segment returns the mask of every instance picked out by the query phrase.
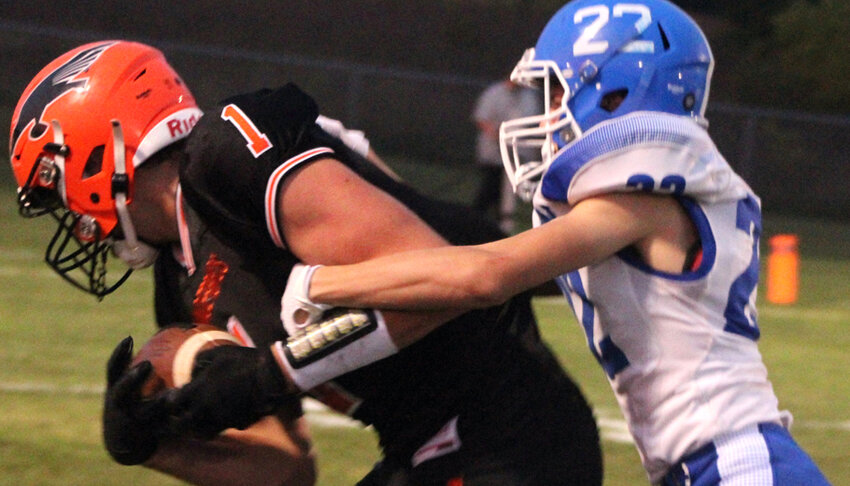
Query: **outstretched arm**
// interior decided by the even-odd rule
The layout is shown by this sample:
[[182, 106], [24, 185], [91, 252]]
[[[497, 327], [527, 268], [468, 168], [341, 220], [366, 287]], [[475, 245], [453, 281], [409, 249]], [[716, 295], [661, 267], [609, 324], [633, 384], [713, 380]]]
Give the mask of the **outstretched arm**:
[[536, 228], [502, 240], [481, 245], [420, 250], [391, 255], [353, 265], [327, 266], [316, 269], [309, 287], [309, 296], [312, 301], [338, 306], [407, 309], [466, 309], [492, 305], [562, 274], [599, 261], [653, 234], [660, 222], [654, 216], [672, 203], [672, 198], [626, 193], [601, 196], [582, 201], [567, 214]]
[[[358, 279], [359, 273], [354, 273], [351, 288], [373, 286], [359, 291], [365, 305], [382, 305], [395, 298], [405, 306], [442, 310], [435, 313], [393, 313], [402, 319], [388, 323], [382, 329], [392, 329], [401, 321], [406, 327], [405, 339], [412, 339], [434, 328], [462, 307], [496, 302], [561, 273], [598, 261], [631, 243], [650, 254], [657, 241], [652, 235], [660, 227], [651, 221], [661, 221], [659, 209], [676, 207], [672, 199], [650, 196], [615, 195], [596, 198], [577, 205], [576, 211], [534, 230], [509, 239], [474, 247], [446, 247], [413, 217], [393, 205], [382, 192], [360, 186], [366, 183], [331, 162], [310, 173], [336, 183], [342, 202], [357, 194], [361, 217], [344, 218], [351, 212], [331, 201], [302, 213], [301, 208], [288, 218], [287, 241], [294, 252], [305, 251], [306, 262], [334, 262], [351, 259], [355, 261], [379, 258], [397, 272], [377, 273], [377, 278]], [[302, 344], [300, 336], [286, 344], [278, 343], [269, 351], [235, 347], [221, 347], [203, 352], [210, 364], [172, 399], [174, 410], [188, 428], [210, 434], [224, 428], [252, 423], [287, 393], [295, 393], [388, 355], [383, 341], [371, 341], [382, 325], [365, 318], [357, 326], [346, 316], [341, 322], [331, 319], [306, 330], [321, 345], [315, 348], [311, 337]], [[312, 361], [315, 349], [325, 350], [325, 339], [343, 344]], [[406, 245], [418, 245], [429, 249], [388, 257]], [[370, 207], [387, 220], [369, 221], [370, 213], [361, 209]], [[388, 222], [406, 231], [395, 233], [381, 227]], [[312, 194], [286, 191], [292, 197], [307, 197]], [[334, 229], [341, 229], [346, 237], [338, 240]], [[312, 217], [325, 222], [321, 226], [311, 223]], [[247, 402], [239, 397], [255, 397]], [[298, 233], [297, 241], [289, 238]]]
[[[338, 265], [356, 263], [410, 250], [448, 246], [447, 242], [410, 210], [388, 194], [368, 183], [338, 161], [331, 158], [314, 162], [302, 168], [284, 182], [278, 209], [287, 245], [298, 258], [308, 264]], [[435, 312], [385, 312], [384, 316], [390, 336], [398, 347], [404, 347], [460, 313], [455, 310]]]

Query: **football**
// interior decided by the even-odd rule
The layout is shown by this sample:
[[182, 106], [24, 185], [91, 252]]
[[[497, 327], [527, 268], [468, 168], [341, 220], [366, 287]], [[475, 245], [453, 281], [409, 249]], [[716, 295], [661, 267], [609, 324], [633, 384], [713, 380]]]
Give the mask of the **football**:
[[217, 346], [228, 345], [241, 345], [237, 338], [223, 330], [210, 325], [200, 324], [191, 324], [187, 325], [176, 325], [163, 328], [154, 334], [139, 350], [132, 362], [131, 367], [145, 360], [150, 361], [153, 371], [142, 388], [142, 396], [149, 396], [168, 388], [174, 388], [182, 386], [190, 381], [196, 355], [200, 352]]

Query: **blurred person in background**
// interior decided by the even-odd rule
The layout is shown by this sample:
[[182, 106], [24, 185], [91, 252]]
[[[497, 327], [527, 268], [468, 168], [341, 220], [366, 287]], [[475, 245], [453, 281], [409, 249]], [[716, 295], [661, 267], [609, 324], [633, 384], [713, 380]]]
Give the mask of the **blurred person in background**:
[[[666, 0], [575, 0], [555, 14], [513, 71], [512, 80], [538, 88], [546, 109], [537, 115], [504, 122], [499, 130], [505, 168], [516, 192], [533, 194], [535, 228], [507, 239], [483, 245], [416, 251], [349, 266], [296, 268], [307, 277], [291, 300], [302, 302], [303, 312], [293, 312], [293, 320], [318, 305], [333, 305], [425, 310], [468, 308], [491, 305], [555, 277], [585, 333], [591, 351], [607, 375], [653, 485], [825, 485], [829, 482], [790, 434], [791, 413], [781, 410], [759, 351], [756, 301], [759, 273], [760, 199], [732, 169], [711, 140], [704, 117], [714, 61], [708, 42], [697, 24], [687, 14]], [[539, 148], [536, 158], [524, 159], [520, 149], [532, 145]]]
[[510, 183], [504, 173], [499, 143], [499, 128], [502, 122], [531, 115], [539, 111], [539, 98], [530, 90], [508, 79], [487, 86], [477, 99], [471, 116], [477, 128], [476, 149], [476, 163], [480, 177], [478, 190], [472, 206], [498, 222], [502, 231], [508, 234], [513, 233], [516, 202]]
[[230, 331], [247, 346], [199, 356], [194, 380], [177, 393], [142, 398], [139, 388], [152, 370], [148, 361], [130, 368], [134, 340], [125, 338], [108, 361], [103, 421], [106, 449], [121, 465], [141, 464], [196, 484], [312, 484], [317, 472], [299, 399], [306, 393], [378, 431], [383, 458], [360, 485], [453, 485], [602, 484], [598, 433], [589, 405], [540, 339], [527, 294], [477, 311], [399, 312], [355, 311], [327, 314], [308, 327], [282, 322], [281, 315], [294, 304], [281, 301], [294, 264], [348, 264], [410, 249], [488, 242], [501, 236], [498, 229], [459, 206], [429, 200], [367, 160], [369, 152], [366, 138], [319, 116], [315, 101], [294, 85], [233, 96], [203, 114], [185, 84], [157, 49], [129, 41], [102, 41], [78, 47], [48, 64], [26, 88], [14, 113], [11, 128], [11, 162], [18, 184], [19, 209], [24, 216], [53, 215], [59, 227], [48, 245], [46, 260], [65, 280], [101, 298], [111, 293], [130, 275], [107, 273], [107, 261], [113, 253], [134, 269], [154, 265], [156, 318], [160, 327], [176, 323], [209, 323]]

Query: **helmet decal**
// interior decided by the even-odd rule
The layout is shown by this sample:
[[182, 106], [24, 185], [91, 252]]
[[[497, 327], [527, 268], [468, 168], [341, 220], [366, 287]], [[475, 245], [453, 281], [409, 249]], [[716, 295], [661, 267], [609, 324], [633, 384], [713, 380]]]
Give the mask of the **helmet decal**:
[[140, 243], [127, 208], [132, 202], [136, 168], [165, 147], [187, 136], [202, 113], [190, 91], [159, 49], [141, 43], [119, 40], [103, 40], [80, 46], [56, 58], [36, 75], [21, 95], [10, 124], [10, 161], [18, 187], [18, 211], [27, 218], [49, 214], [57, 221], [57, 228], [45, 254], [46, 262], [69, 282], [99, 297], [110, 293], [124, 281], [126, 274], [111, 282], [106, 277], [106, 264], [112, 241], [119, 238], [135, 249]]
[[49, 121], [42, 120], [42, 116], [49, 105], [72, 90], [85, 88], [88, 82], [88, 78], [74, 79], [81, 73], [87, 71], [106, 49], [115, 44], [114, 41], [93, 46], [78, 53], [42, 80], [32, 91], [22, 105], [16, 124], [13, 128], [10, 143], [10, 151], [14, 154], [14, 149], [21, 134], [27, 126], [34, 122], [29, 134], [31, 139], [39, 139], [47, 129]]
[[[500, 132], [502, 157], [509, 178], [518, 194], [530, 195], [548, 166], [562, 149], [582, 137], [583, 133], [602, 122], [637, 111], [662, 112], [689, 118], [705, 126], [704, 114], [713, 70], [713, 55], [704, 33], [688, 14], [668, 0], [573, 0], [564, 5], [548, 22], [533, 48], [528, 49], [510, 75], [515, 81], [539, 89], [544, 108], [541, 114], [503, 122]], [[535, 148], [539, 154], [521, 149]]]

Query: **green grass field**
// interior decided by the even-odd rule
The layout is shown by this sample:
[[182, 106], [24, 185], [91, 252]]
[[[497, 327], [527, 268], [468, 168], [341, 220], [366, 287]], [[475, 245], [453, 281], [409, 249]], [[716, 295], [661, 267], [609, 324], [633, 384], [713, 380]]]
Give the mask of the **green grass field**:
[[[113, 346], [128, 333], [143, 341], [153, 330], [151, 278], [148, 272], [140, 272], [115, 294], [100, 303], [63, 282], [40, 260], [52, 227], [49, 219], [25, 221], [17, 216], [8, 185], [0, 184], [0, 289], [0, 406], [0, 485], [145, 485], [180, 484], [154, 472], [112, 464], [101, 446], [99, 420], [105, 362]], [[845, 376], [850, 345], [850, 255], [848, 225], [774, 218], [766, 220], [766, 234], [793, 231], [801, 236], [801, 292], [799, 302], [792, 306], [768, 305], [760, 298], [761, 348], [781, 405], [795, 413], [794, 435], [836, 485], [850, 484], [850, 382]], [[565, 305], [560, 299], [540, 298], [535, 305], [546, 338], [595, 407], [603, 435], [607, 486], [647, 484], [633, 446], [623, 441], [622, 420], [606, 380], [587, 351], [583, 334], [571, 318], [565, 318]], [[352, 485], [380, 456], [372, 432], [341, 422], [327, 412], [310, 411], [320, 470], [320, 486]], [[458, 182], [447, 180], [432, 180], [433, 189]], [[417, 169], [403, 166], [402, 174], [408, 176]]]

